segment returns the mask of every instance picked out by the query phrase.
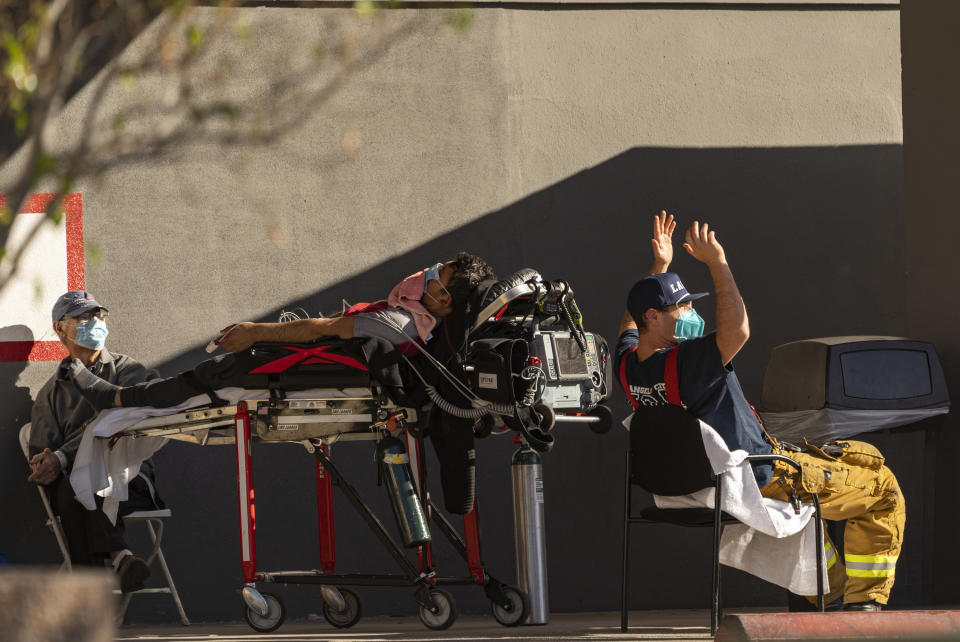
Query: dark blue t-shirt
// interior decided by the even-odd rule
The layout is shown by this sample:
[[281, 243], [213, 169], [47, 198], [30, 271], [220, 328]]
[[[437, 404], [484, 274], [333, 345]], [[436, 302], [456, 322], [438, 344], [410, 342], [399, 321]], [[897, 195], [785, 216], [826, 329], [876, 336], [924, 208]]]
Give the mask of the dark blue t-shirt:
[[[750, 454], [768, 454], [773, 450], [765, 439], [759, 422], [745, 398], [732, 364], [725, 366], [717, 346], [715, 332], [705, 336], [680, 342], [677, 356], [678, 385], [682, 403], [689, 412], [709, 425], [720, 434], [731, 451], [741, 449]], [[638, 330], [627, 330], [619, 337], [616, 353], [616, 372], [619, 377], [621, 360], [626, 357], [625, 376], [632, 396], [642, 405], [667, 405], [664, 378], [664, 372], [669, 349], [659, 350], [641, 363], [630, 350], [638, 344]], [[772, 478], [772, 463], [754, 463], [753, 468], [758, 484], [762, 489]]]

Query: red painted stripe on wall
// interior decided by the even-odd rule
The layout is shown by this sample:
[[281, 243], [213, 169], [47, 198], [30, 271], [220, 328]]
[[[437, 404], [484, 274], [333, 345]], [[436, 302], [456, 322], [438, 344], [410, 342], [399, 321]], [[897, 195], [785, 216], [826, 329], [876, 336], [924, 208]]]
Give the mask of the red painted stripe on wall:
[[60, 361], [69, 354], [63, 344], [58, 341], [2, 341], [0, 345], [0, 362], [47, 361]]
[[[62, 205], [64, 213], [66, 232], [67, 289], [85, 289], [83, 216], [82, 193], [72, 193], [65, 195]], [[45, 361], [59, 361], [67, 355], [67, 351], [59, 341], [0, 341], [0, 362]], [[39, 193], [30, 195], [20, 210], [21, 213], [35, 213], [44, 211], [56, 195], [51, 193]], [[0, 208], [7, 206], [5, 195], [0, 193]]]
[[76, 193], [67, 195], [64, 200], [66, 235], [68, 289], [73, 290], [85, 289], [84, 248], [82, 194]]

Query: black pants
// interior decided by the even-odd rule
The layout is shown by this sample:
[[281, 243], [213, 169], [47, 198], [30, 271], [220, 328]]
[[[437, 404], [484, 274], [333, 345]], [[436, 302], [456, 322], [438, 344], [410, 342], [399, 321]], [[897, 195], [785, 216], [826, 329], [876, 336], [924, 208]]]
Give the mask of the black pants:
[[102, 504], [102, 498], [96, 497], [98, 510], [88, 511], [77, 501], [68, 476], [63, 475], [47, 488], [54, 510], [59, 516], [65, 534], [72, 565], [81, 566], [88, 565], [101, 566], [110, 553], [127, 548], [124, 537], [124, 525], [122, 517], [136, 511], [162, 508], [162, 501], [155, 497], [146, 481], [138, 476], [131, 481], [128, 487], [129, 499], [119, 504], [117, 523], [112, 524], [100, 508]]
[[447, 512], [454, 514], [465, 514], [471, 511], [474, 505], [476, 496], [476, 466], [472, 425], [474, 420], [465, 420], [446, 415], [436, 408], [430, 414], [428, 421], [430, 438], [433, 444], [440, 466], [440, 479], [443, 492], [444, 506]]

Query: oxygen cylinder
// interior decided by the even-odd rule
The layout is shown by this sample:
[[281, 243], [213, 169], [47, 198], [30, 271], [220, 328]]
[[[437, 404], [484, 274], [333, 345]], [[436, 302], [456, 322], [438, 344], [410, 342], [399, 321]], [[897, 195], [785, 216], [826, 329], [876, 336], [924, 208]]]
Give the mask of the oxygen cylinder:
[[405, 547], [413, 548], [432, 541], [423, 508], [416, 490], [408, 456], [403, 443], [398, 439], [389, 436], [382, 439], [377, 449], [377, 457], [381, 464], [386, 481], [387, 492], [400, 533]]
[[514, 518], [514, 534], [516, 554], [516, 572], [519, 589], [527, 594], [529, 602], [529, 624], [546, 624], [548, 620], [548, 600], [543, 493], [542, 461], [540, 455], [523, 441], [519, 450], [514, 454], [511, 465]]

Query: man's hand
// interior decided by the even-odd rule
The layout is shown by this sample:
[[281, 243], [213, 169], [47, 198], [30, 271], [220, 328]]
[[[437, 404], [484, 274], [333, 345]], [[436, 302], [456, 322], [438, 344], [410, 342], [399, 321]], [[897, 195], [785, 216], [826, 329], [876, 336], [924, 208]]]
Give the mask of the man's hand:
[[220, 331], [221, 337], [219, 341], [219, 346], [225, 350], [232, 352], [239, 352], [244, 350], [259, 340], [257, 328], [258, 324], [247, 322], [228, 326]]
[[706, 222], [701, 225], [698, 221], [694, 221], [686, 233], [684, 247], [691, 256], [710, 267], [716, 265], [722, 265], [726, 263], [724, 250], [715, 237], [715, 232], [709, 230], [709, 226]]
[[28, 477], [27, 481], [45, 485], [49, 484], [56, 480], [61, 471], [61, 467], [59, 459], [49, 448], [45, 448], [43, 451], [33, 456], [29, 462], [33, 471]]
[[716, 343], [724, 365], [728, 364], [741, 349], [750, 336], [749, 321], [745, 306], [726, 259], [724, 250], [707, 224], [694, 221], [686, 233], [685, 249], [697, 260], [707, 265], [713, 281], [717, 304], [717, 320]]
[[649, 274], [656, 274], [666, 272], [673, 258], [672, 235], [677, 225], [672, 214], [668, 215], [664, 209], [659, 215], [655, 216], [653, 234], [651, 241], [653, 256], [653, 263]]

